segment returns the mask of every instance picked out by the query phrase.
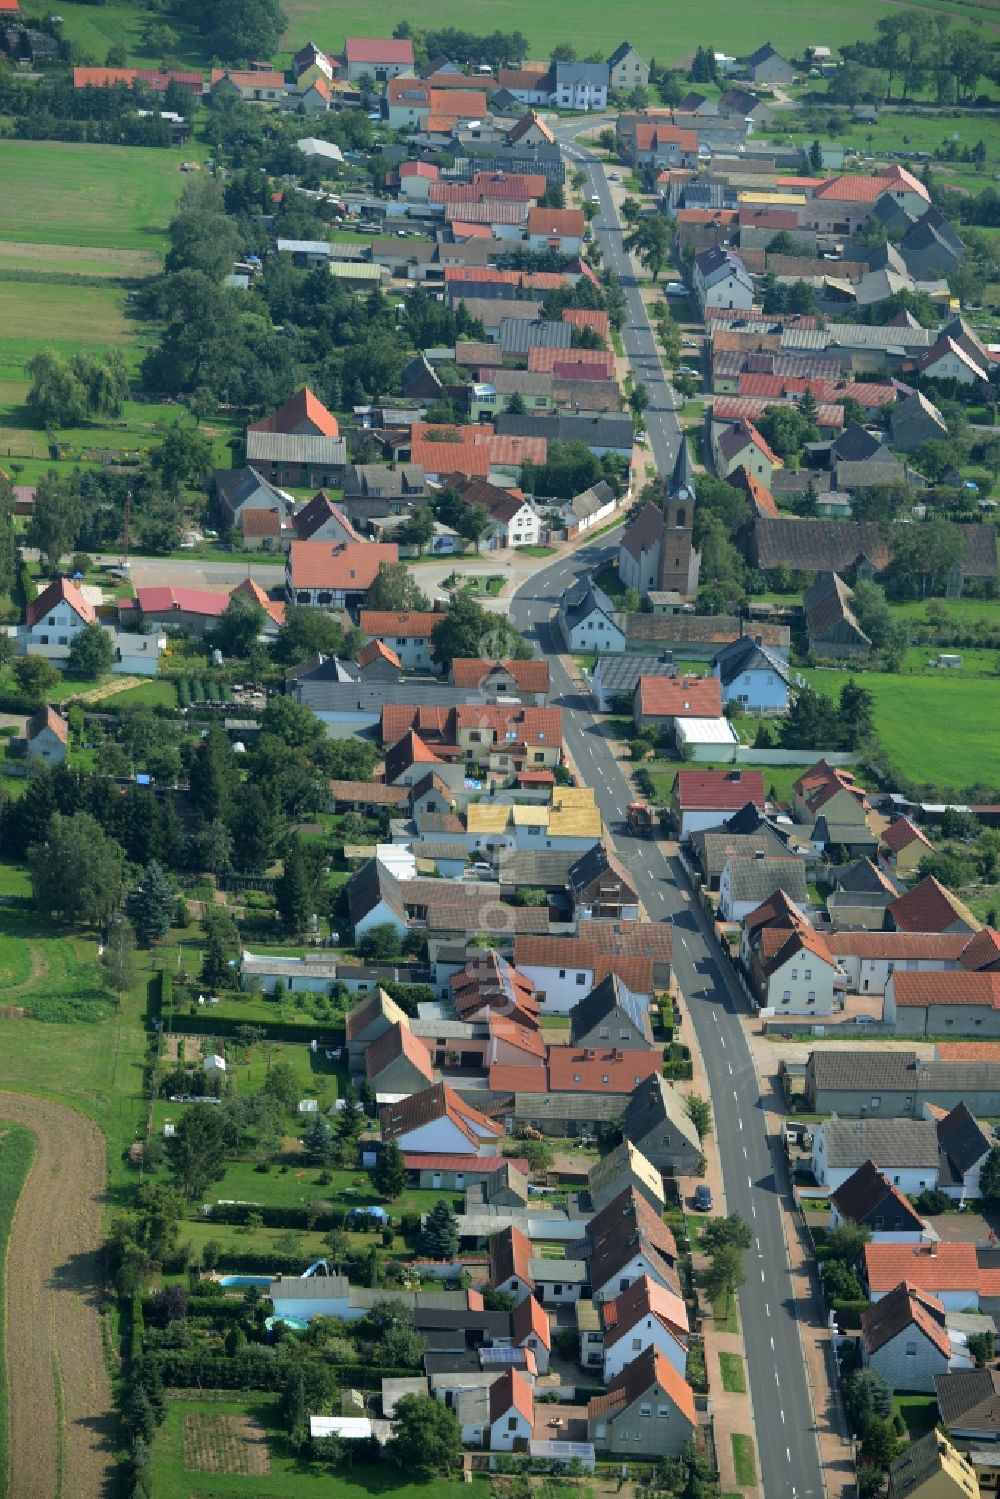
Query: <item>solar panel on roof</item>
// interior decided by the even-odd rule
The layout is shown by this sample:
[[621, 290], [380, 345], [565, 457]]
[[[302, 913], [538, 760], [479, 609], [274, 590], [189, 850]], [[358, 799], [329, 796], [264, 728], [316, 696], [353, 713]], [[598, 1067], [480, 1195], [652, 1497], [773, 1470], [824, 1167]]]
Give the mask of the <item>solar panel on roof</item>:
[[619, 979], [617, 985], [619, 1007], [625, 1011], [635, 1028], [641, 1033], [643, 1029], [643, 1015], [645, 1007], [640, 999]]
[[480, 1362], [482, 1366], [521, 1366], [526, 1362], [525, 1349], [508, 1346], [484, 1346], [479, 1349]]

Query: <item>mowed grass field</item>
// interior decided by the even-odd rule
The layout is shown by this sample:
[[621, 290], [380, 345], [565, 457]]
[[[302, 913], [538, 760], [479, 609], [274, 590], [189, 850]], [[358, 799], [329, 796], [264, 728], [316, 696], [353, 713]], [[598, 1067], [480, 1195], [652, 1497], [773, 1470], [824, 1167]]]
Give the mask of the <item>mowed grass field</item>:
[[[897, 8], [887, 0], [842, 0], [835, 8], [811, 1], [764, 0], [752, 7], [736, 8], [727, 0], [708, 0], [696, 7], [663, 7], [658, 0], [637, 0], [620, 19], [610, 18], [600, 0], [551, 0], [541, 9], [529, 0], [508, 0], [501, 13], [487, 0], [426, 0], [417, 18], [399, 4], [376, 12], [360, 0], [347, 0], [333, 12], [325, 0], [285, 0], [290, 23], [282, 45], [291, 53], [311, 39], [322, 46], [340, 48], [346, 35], [388, 35], [402, 18], [424, 28], [455, 26], [480, 34], [519, 29], [528, 38], [532, 57], [542, 59], [560, 42], [572, 42], [581, 58], [593, 51], [607, 56], [625, 36], [647, 61], [652, 57], [662, 64], [688, 58], [700, 44], [736, 55], [745, 55], [769, 39], [785, 55], [813, 44], [836, 47], [841, 43], [873, 35], [876, 21]], [[956, 26], [982, 27], [987, 33], [1000, 33], [1000, 18], [994, 5], [938, 0], [925, 9], [950, 16]]]
[[[0, 1372], [5, 1369], [4, 1336], [5, 1273], [7, 1243], [16, 1204], [30, 1167], [34, 1152], [33, 1136], [27, 1129], [0, 1119]], [[8, 1433], [5, 1379], [0, 1378], [0, 1482], [6, 1473], [8, 1458]]]
[[[178, 169], [183, 156], [176, 151], [145, 148], [2, 140], [0, 144], [0, 241], [162, 253], [165, 246], [167, 226], [185, 178]], [[52, 265], [50, 256], [45, 268], [74, 271], [73, 255], [67, 255], [65, 263]], [[128, 259], [118, 274], [133, 274]]]
[[894, 765], [914, 780], [957, 792], [977, 782], [998, 783], [1000, 776], [997, 747], [1000, 742], [1000, 679], [949, 677], [945, 675], [905, 676], [825, 670], [805, 670], [800, 673], [815, 688], [836, 699], [844, 682], [852, 677], [873, 694], [875, 702], [874, 713], [877, 734]]

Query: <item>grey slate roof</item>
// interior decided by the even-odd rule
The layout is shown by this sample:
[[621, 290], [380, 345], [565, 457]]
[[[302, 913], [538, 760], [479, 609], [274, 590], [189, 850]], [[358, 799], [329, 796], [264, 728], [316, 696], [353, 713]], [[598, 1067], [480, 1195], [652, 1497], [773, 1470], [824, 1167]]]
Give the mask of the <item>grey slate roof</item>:
[[620, 546], [638, 561], [644, 551], [648, 550], [660, 540], [664, 527], [663, 512], [651, 502], [647, 502], [625, 531], [621, 539]]
[[669, 676], [677, 673], [672, 655], [648, 656], [617, 653], [599, 656], [595, 671], [599, 678], [602, 691], [605, 696], [622, 693], [632, 694], [640, 676]]
[[949, 1162], [960, 1177], [985, 1155], [992, 1147], [992, 1141], [970, 1112], [964, 1103], [959, 1103], [937, 1126], [938, 1143]]
[[565, 889], [569, 869], [578, 856], [575, 852], [555, 850], [519, 850], [507, 848], [501, 851], [499, 862], [499, 881], [504, 885], [536, 887], [561, 891]]
[[831, 1118], [823, 1123], [828, 1165], [835, 1169], [857, 1169], [869, 1159], [886, 1172], [895, 1169], [934, 1169], [938, 1166], [939, 1152], [936, 1126], [932, 1122], [903, 1119], [867, 1119], [863, 1120]]
[[[531, 347], [570, 348], [572, 343], [572, 324], [548, 320], [522, 319], [505, 315], [499, 325], [499, 345], [504, 354], [527, 354]], [[537, 313], [538, 304], [523, 304], [532, 307], [533, 313]], [[502, 304], [507, 307], [513, 304]]]
[[810, 1053], [810, 1063], [817, 1090], [853, 1090], [913, 1091], [917, 1081], [917, 1057], [915, 1052], [893, 1051], [874, 1051], [858, 1048], [839, 1050], [823, 1048]]
[[[785, 852], [785, 845], [765, 822], [756, 831], [746, 834], [739, 834], [711, 829], [693, 832], [690, 836], [700, 866], [706, 878], [717, 880], [729, 858], [752, 858], [758, 850], [771, 857], [781, 857]], [[751, 802], [750, 808], [756, 812]]]
[[624, 628], [623, 617], [608, 607], [610, 601], [586, 579], [580, 585], [565, 596], [562, 613], [568, 629], [578, 622], [586, 619], [595, 612], [601, 612]]
[[751, 857], [730, 859], [732, 900], [739, 902], [753, 901], [759, 904], [781, 888], [796, 904], [804, 904], [809, 899], [804, 861], [796, 857], [763, 858]]
[[618, 879], [629, 892], [635, 893], [635, 886], [625, 867], [615, 854], [598, 840], [591, 848], [576, 856], [568, 872], [568, 884], [574, 895], [579, 896], [608, 872]]
[[713, 670], [718, 666], [721, 681], [726, 687], [743, 674], [753, 670], [762, 670], [776, 673], [787, 685], [790, 675], [789, 668], [783, 659], [765, 645], [757, 645], [752, 636], [743, 636], [725, 646], [716, 654], [711, 663]]
[[935, 1385], [941, 1418], [945, 1426], [989, 1431], [1000, 1435], [1000, 1370], [992, 1368], [959, 1370], [935, 1376]]
[[697, 1132], [686, 1110], [682, 1096], [658, 1073], [646, 1079], [631, 1096], [623, 1117], [623, 1135], [642, 1150], [642, 1140], [664, 1120], [700, 1154], [701, 1146]]
[[346, 440], [341, 437], [330, 437], [307, 434], [294, 434], [256, 431], [248, 428], [246, 435], [246, 452], [248, 461], [284, 462], [342, 467], [346, 461]]
[[648, 1006], [630, 990], [617, 974], [608, 974], [595, 988], [570, 1011], [571, 1036], [575, 1037], [584, 1035], [603, 1022], [613, 1018], [620, 1012], [624, 1014], [635, 1031], [652, 1044], [652, 1034]]
[[558, 413], [550, 415], [522, 415], [503, 413], [496, 417], [495, 427], [498, 434], [525, 437], [543, 437], [549, 441], [582, 442], [589, 447], [626, 449], [631, 450], [634, 430], [631, 416], [623, 413], [603, 414]]
[[556, 87], [568, 83], [573, 84], [582, 82], [594, 87], [607, 86], [609, 79], [609, 68], [607, 63], [591, 63], [572, 61], [574, 62], [557, 62], [555, 66]]

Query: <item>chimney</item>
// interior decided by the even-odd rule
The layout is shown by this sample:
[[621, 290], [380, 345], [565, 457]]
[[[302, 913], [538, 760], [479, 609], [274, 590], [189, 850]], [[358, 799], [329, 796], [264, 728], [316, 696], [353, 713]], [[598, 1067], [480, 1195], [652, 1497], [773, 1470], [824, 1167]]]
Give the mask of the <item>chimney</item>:
[[741, 769], [736, 769], [729, 772], [728, 779], [732, 782], [739, 783], [741, 780]]

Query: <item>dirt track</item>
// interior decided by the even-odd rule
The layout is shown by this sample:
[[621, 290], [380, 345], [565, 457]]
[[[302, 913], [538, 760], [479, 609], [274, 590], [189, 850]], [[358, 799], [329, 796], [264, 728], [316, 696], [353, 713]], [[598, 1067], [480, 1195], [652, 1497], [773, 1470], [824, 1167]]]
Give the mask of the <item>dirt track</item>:
[[111, 1489], [113, 1425], [110, 1382], [104, 1360], [98, 1304], [98, 1252], [101, 1242], [101, 1200], [106, 1178], [105, 1140], [95, 1124], [73, 1110], [36, 1098], [0, 1091], [0, 1117], [26, 1126], [36, 1137], [36, 1156], [15, 1212], [8, 1248], [6, 1326], [6, 1372], [9, 1412], [9, 1499], [98, 1499]]

